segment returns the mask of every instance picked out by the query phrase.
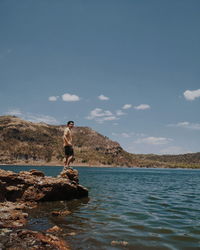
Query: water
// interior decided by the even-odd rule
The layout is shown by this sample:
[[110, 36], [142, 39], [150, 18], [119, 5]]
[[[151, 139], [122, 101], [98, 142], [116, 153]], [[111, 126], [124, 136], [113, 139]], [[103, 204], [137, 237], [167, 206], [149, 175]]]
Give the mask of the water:
[[[61, 227], [63, 231], [58, 234], [70, 243], [73, 249], [103, 249], [107, 250], [122, 249], [200, 249], [200, 201], [199, 197], [200, 181], [200, 170], [179, 170], [153, 169], [101, 168], [78, 167], [80, 178], [80, 183], [89, 189], [89, 199], [75, 200], [67, 202], [47, 202], [40, 204], [38, 208], [29, 211], [30, 219], [28, 227], [33, 230], [45, 230], [55, 225]], [[39, 169], [43, 171], [48, 175], [55, 176], [61, 171], [61, 167], [21, 167], [17, 166], [3, 167], [2, 168], [17, 171], [28, 169]], [[65, 217], [56, 218], [51, 216], [51, 212], [57, 210], [69, 210], [73, 213]]]

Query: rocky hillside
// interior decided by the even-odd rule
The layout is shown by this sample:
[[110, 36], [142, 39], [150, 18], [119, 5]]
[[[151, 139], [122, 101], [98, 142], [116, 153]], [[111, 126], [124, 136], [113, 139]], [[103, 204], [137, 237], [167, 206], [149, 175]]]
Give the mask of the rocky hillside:
[[[0, 116], [0, 164], [7, 164], [25, 163], [36, 164], [62, 164], [63, 158], [63, 148], [62, 135], [63, 137], [64, 126], [54, 126], [41, 123], [34, 123], [17, 118], [13, 116]], [[106, 137], [87, 127], [76, 127], [74, 130], [74, 138], [76, 157], [76, 165], [111, 165], [132, 166], [136, 163], [133, 158], [132, 155], [124, 151], [118, 143], [110, 140]]]
[[[45, 164], [52, 165], [62, 165], [64, 155], [63, 154], [62, 135], [63, 137], [64, 126], [55, 126], [42, 123], [34, 123], [17, 118], [13, 116], [0, 116], [0, 164], [31, 164], [36, 165]], [[99, 166], [103, 165], [122, 166], [155, 167], [183, 167], [200, 168], [200, 153], [177, 155], [165, 155], [131, 154], [123, 150], [119, 143], [110, 140], [106, 137], [87, 127], [76, 127], [74, 130], [74, 136], [76, 159], [75, 165], [95, 165]]]

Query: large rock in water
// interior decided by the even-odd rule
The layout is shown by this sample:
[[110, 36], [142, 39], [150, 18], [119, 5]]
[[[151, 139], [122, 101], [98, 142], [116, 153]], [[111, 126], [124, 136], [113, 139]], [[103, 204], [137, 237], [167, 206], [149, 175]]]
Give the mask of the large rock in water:
[[88, 197], [88, 190], [82, 186], [78, 184], [78, 171], [70, 169], [66, 171], [64, 175], [56, 177], [51, 177], [45, 176], [43, 172], [36, 170], [24, 171], [17, 173], [11, 171], [7, 171], [0, 169], [0, 202], [9, 201], [15, 202], [16, 201], [45, 201], [68, 200], [76, 198]]

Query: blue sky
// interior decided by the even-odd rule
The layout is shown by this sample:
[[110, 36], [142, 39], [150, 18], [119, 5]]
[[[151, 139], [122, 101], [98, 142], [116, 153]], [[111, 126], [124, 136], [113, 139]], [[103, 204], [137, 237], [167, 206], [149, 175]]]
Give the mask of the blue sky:
[[0, 0], [0, 115], [10, 114], [36, 122], [44, 122], [52, 124], [64, 124], [69, 120], [74, 120], [77, 126], [88, 126], [113, 140], [118, 141], [125, 150], [134, 153], [175, 154], [200, 151], [200, 120], [199, 116], [200, 102], [200, 6], [200, 0], [104, 0], [100, 1], [94, 0], [77, 1], [59, 0]]

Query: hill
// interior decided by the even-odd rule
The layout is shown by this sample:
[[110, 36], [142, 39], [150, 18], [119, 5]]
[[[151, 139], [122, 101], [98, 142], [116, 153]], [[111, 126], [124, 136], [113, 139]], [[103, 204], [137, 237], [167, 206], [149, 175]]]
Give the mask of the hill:
[[[63, 157], [63, 144], [62, 139], [64, 128], [66, 126], [56, 126], [43, 123], [35, 123], [23, 120], [14, 116], [0, 116], [0, 164], [28, 164], [39, 165], [43, 164], [52, 165], [62, 165]], [[159, 167], [185, 167], [200, 168], [200, 153], [180, 155], [161, 155], [131, 154], [127, 152], [117, 143], [87, 127], [74, 127], [74, 140], [76, 156], [76, 165], [95, 165], [99, 166], [104, 165], [118, 166]]]
[[[34, 123], [20, 119], [20, 118], [12, 116], [0, 116], [0, 164], [15, 164], [21, 162], [39, 164], [49, 163], [62, 165], [63, 156], [63, 143], [62, 139], [64, 128], [66, 126], [55, 126], [42, 123]], [[73, 131], [76, 156], [76, 165], [112, 165], [131, 166], [135, 163], [131, 155], [123, 150], [119, 144], [110, 140], [106, 137], [87, 127], [75, 127]]]

